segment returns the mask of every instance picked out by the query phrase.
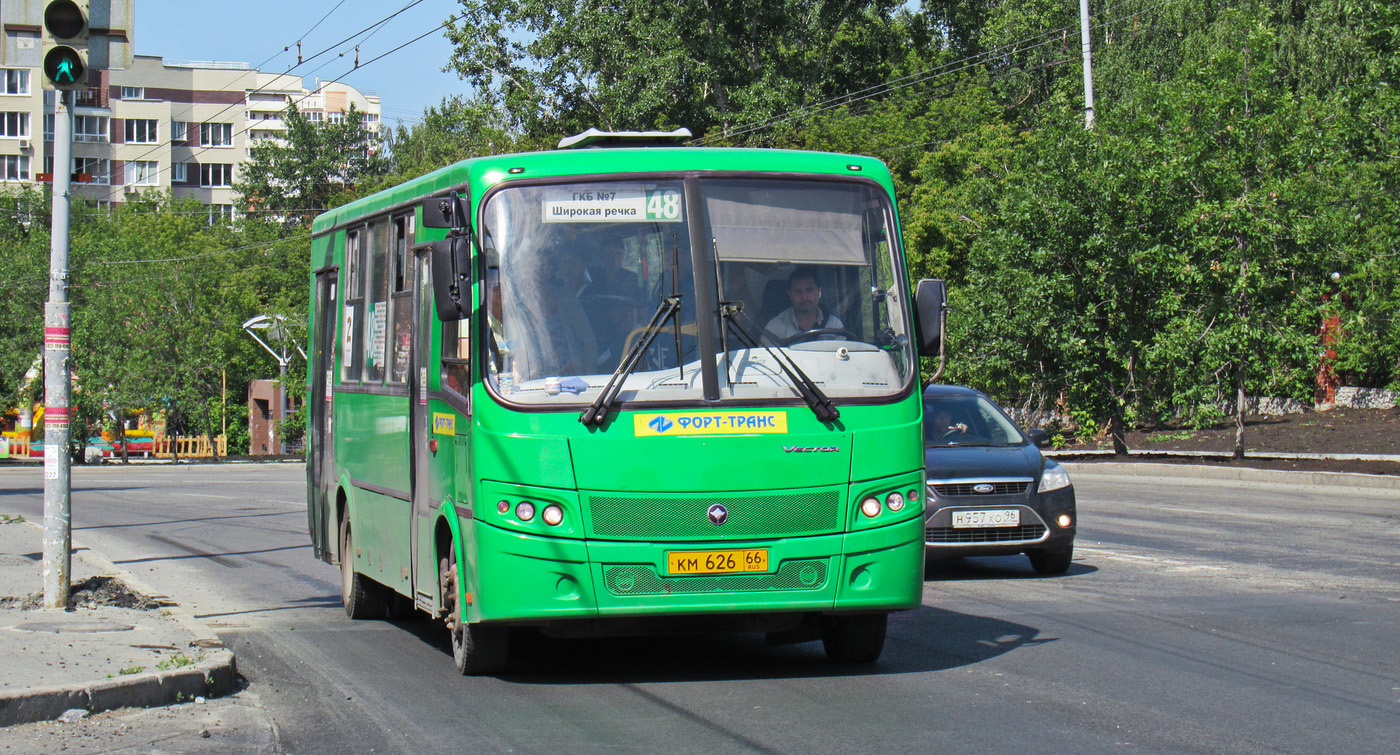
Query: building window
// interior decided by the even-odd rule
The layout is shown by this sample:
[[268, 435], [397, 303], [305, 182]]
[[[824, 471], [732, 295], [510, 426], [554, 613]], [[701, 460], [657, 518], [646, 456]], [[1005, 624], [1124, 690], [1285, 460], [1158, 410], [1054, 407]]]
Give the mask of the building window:
[[125, 124], [125, 142], [130, 143], [158, 143], [157, 128], [158, 121], [153, 119], [126, 119]]
[[221, 222], [228, 222], [233, 220], [234, 216], [234, 206], [231, 204], [208, 204], [209, 212], [209, 221], [210, 225]]
[[318, 123], [322, 122], [324, 118], [324, 114], [322, 111], [308, 110], [303, 113], [309, 122]]
[[327, 114], [327, 122], [334, 124], [341, 124], [345, 122], [346, 116], [344, 112], [332, 112]]
[[6, 155], [0, 157], [0, 181], [29, 181], [29, 157], [24, 155]]
[[171, 165], [171, 177], [172, 183], [184, 183], [188, 182], [187, 163], [176, 162]]
[[145, 94], [144, 87], [136, 87], [120, 86], [120, 99], [127, 100], [140, 100], [145, 99]]
[[201, 164], [201, 187], [228, 187], [232, 185], [233, 164]]
[[188, 123], [181, 121], [171, 121], [171, 138], [172, 142], [183, 142], [187, 140], [187, 131]]
[[73, 138], [74, 142], [108, 142], [108, 118], [104, 116], [80, 116], [74, 116]]
[[201, 123], [201, 138], [200, 145], [205, 147], [216, 146], [232, 146], [233, 142], [232, 123]]
[[125, 161], [125, 179], [128, 185], [157, 185], [159, 169], [157, 161]]
[[0, 69], [0, 94], [13, 95], [26, 95], [30, 94], [29, 81], [29, 71], [25, 69]]
[[23, 138], [29, 138], [29, 112], [0, 112], [0, 137]]
[[110, 163], [108, 159], [80, 157], [73, 159], [73, 172], [90, 175], [92, 179], [90, 183], [100, 185], [110, 185]]

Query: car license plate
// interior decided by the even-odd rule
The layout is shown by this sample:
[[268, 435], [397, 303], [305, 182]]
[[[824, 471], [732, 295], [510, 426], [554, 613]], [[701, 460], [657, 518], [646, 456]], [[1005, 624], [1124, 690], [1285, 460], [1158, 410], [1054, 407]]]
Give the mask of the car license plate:
[[980, 528], [1020, 526], [1019, 509], [992, 509], [986, 510], [952, 511], [952, 527], [957, 528]]
[[768, 549], [745, 549], [671, 552], [667, 554], [667, 571], [669, 575], [717, 574], [751, 572], [764, 572], [768, 570]]

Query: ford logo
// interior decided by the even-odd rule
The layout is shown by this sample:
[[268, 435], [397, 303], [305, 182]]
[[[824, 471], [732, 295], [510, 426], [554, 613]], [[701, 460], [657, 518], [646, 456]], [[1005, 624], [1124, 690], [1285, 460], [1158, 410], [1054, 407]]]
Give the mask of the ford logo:
[[728, 515], [727, 509], [723, 505], [715, 504], [708, 509], [707, 515], [710, 522], [717, 526], [722, 525], [727, 521]]
[[988, 483], [982, 483], [973, 486], [973, 492], [980, 494], [989, 494], [995, 492], [995, 485]]

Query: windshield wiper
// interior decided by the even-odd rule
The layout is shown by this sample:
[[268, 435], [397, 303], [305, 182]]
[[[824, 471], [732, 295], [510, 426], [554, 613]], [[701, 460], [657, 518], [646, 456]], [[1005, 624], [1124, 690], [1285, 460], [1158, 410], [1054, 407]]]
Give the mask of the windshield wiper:
[[751, 349], [760, 346], [774, 359], [802, 398], [820, 421], [828, 421], [838, 419], [840, 414], [829, 398], [805, 373], [791, 357], [776, 351], [753, 336], [737, 319], [743, 307], [741, 302], [722, 302], [720, 308], [721, 319], [730, 327], [741, 342]]
[[593, 403], [583, 411], [579, 418], [580, 422], [586, 425], [600, 425], [606, 417], [620, 392], [626, 377], [632, 373], [640, 362], [642, 356], [669, 320], [677, 316], [681, 307], [681, 295], [675, 295], [663, 298], [656, 311], [641, 335], [624, 355], [617, 368]]

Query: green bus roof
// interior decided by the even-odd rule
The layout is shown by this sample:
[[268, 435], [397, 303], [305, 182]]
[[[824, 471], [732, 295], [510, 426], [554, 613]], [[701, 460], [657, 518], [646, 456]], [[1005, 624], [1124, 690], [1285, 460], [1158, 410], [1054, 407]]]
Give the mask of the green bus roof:
[[774, 149], [670, 147], [574, 149], [507, 154], [467, 159], [318, 215], [313, 224], [313, 235], [320, 234], [345, 222], [381, 212], [387, 208], [467, 184], [479, 189], [507, 180], [571, 176], [694, 171], [723, 172], [824, 174], [862, 176], [879, 182], [893, 193], [891, 177], [885, 165], [876, 158], [837, 153]]

